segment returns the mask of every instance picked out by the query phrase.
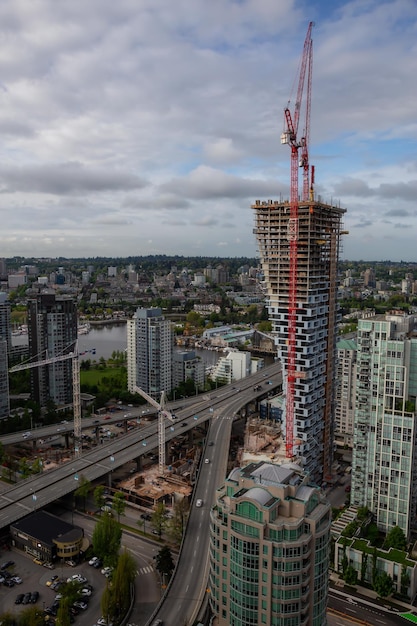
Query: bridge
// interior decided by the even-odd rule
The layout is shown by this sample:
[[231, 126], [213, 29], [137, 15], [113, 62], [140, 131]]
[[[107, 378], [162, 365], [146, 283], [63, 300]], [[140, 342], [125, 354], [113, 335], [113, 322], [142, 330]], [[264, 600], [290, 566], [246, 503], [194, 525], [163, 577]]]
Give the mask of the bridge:
[[[51, 503], [63, 496], [77, 489], [77, 482], [81, 475], [91, 482], [111, 472], [130, 461], [138, 459], [151, 449], [158, 448], [157, 422], [154, 422], [112, 440], [55, 469], [49, 470], [25, 480], [8, 489], [0, 494], [0, 529], [5, 527], [28, 514]], [[276, 363], [259, 372], [239, 381], [201, 396], [197, 396], [193, 404], [177, 412], [178, 420], [175, 425], [166, 423], [166, 443], [177, 436], [179, 431], [183, 433], [213, 418], [218, 417], [225, 407], [233, 406], [228, 417], [233, 418], [238, 411], [251, 401], [264, 397], [268, 393], [282, 385], [281, 365]], [[40, 428], [32, 438], [41, 437]], [[70, 431], [72, 425], [68, 424], [62, 429]], [[273, 385], [264, 385], [266, 378]], [[113, 421], [120, 421], [116, 414]], [[258, 390], [254, 391], [254, 386], [261, 386]]]

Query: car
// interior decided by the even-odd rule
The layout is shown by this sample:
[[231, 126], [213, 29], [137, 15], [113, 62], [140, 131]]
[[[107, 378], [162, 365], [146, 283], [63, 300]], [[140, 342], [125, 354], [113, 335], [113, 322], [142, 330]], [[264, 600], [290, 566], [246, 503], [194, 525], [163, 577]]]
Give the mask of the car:
[[53, 563], [49, 562], [45, 562], [44, 564], [43, 562], [43, 566], [46, 568], [50, 569], [54, 569], [55, 567]]
[[215, 442], [211, 441], [208, 443], [208, 447], [209, 445], [210, 447], [214, 445], [214, 443]]
[[351, 487], [352, 486], [348, 485], [345, 487], [345, 492], [348, 493], [352, 492], [351, 491]]
[[101, 617], [97, 620], [97, 625], [100, 626], [113, 626], [113, 623], [106, 619], [107, 618]]
[[30, 601], [33, 605], [34, 604], [38, 601], [39, 597], [39, 592], [37, 591], [33, 591], [35, 592], [32, 592]]
[[99, 559], [94, 563], [93, 567], [96, 569], [101, 568], [102, 564], [102, 560], [100, 559]]
[[205, 462], [205, 464], [211, 463], [210, 462], [210, 461], [207, 457], [204, 462]]
[[152, 626], [163, 626], [163, 621], [160, 619], [156, 619], [152, 624]]
[[18, 576], [12, 576], [10, 580], [11, 580], [16, 584], [22, 584], [23, 580]]
[[18, 605], [18, 604], [22, 604], [22, 602], [24, 598], [24, 594], [20, 593], [22, 594], [18, 594], [15, 600], [15, 604]]
[[1, 570], [6, 569], [9, 567], [13, 566], [15, 564], [14, 561], [10, 560], [5, 562], [0, 566], [0, 568]]
[[9, 579], [5, 579], [3, 583], [4, 586], [9, 587], [14, 587], [15, 584], [13, 580]]
[[94, 423], [95, 424], [99, 424], [100, 423], [99, 420], [94, 420], [93, 424]]
[[187, 422], [182, 422], [181, 425], [183, 427], [187, 426]]
[[4, 583], [5, 579], [6, 580], [4, 576], [0, 575], [0, 584]]
[[24, 594], [24, 596], [21, 603], [25, 605], [30, 603], [31, 597], [31, 592], [28, 592]]
[[82, 588], [79, 592], [79, 595], [83, 597], [89, 597], [92, 595], [92, 591], [90, 589], [86, 588]]
[[76, 567], [77, 564], [76, 563], [74, 560], [71, 559], [64, 562], [71, 567]]
[[51, 587], [56, 580], [57, 580], [58, 576], [59, 575], [53, 575], [53, 576], [45, 582], [46, 586]]
[[101, 511], [107, 513], [111, 513], [111, 506], [110, 506], [107, 504], [106, 504], [101, 507]]
[[196, 502], [196, 507], [200, 508], [202, 506], [203, 502], [203, 500], [201, 499], [197, 499]]
[[97, 556], [93, 556], [89, 561], [90, 562], [88, 562], [90, 566], [94, 566], [95, 563], [99, 560]]
[[79, 600], [81, 601], [75, 601], [73, 605], [74, 607], [79, 608], [82, 610], [86, 610], [88, 607], [88, 603], [83, 600], [84, 601]]
[[44, 563], [41, 559], [37, 558], [34, 558], [33, 561], [34, 563], [39, 565], [43, 565]]

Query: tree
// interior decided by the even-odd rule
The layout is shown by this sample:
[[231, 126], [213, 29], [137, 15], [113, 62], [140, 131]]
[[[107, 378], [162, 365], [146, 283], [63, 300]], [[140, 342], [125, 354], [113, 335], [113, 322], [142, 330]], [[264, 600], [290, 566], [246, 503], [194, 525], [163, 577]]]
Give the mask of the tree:
[[189, 504], [188, 499], [184, 498], [176, 502], [174, 506], [173, 517], [170, 521], [169, 526], [169, 534], [177, 543], [181, 543], [182, 539], [185, 529], [188, 515], [189, 511]]
[[387, 549], [392, 548], [400, 550], [405, 550], [407, 546], [407, 542], [406, 537], [402, 529], [398, 526], [394, 526], [387, 534], [384, 544], [384, 548]]
[[344, 580], [346, 584], [351, 586], [356, 584], [357, 582], [358, 577], [357, 572], [353, 566], [352, 565], [348, 565], [344, 573]]
[[119, 523], [109, 514], [105, 513], [96, 524], [92, 538], [93, 549], [95, 554], [102, 559], [105, 564], [113, 566], [116, 564], [122, 536], [122, 530]]
[[93, 494], [93, 498], [95, 506], [99, 509], [100, 509], [104, 506], [105, 502], [105, 497], [104, 495], [105, 489], [103, 485], [98, 485], [94, 490]]
[[151, 517], [151, 525], [158, 535], [160, 539], [162, 534], [167, 525], [166, 511], [166, 507], [164, 503], [158, 503]]
[[120, 515], [123, 515], [124, 512], [126, 507], [126, 498], [124, 493], [119, 491], [114, 494], [112, 507], [115, 512], [116, 512], [118, 517], [118, 521], [120, 521]]
[[381, 598], [385, 598], [391, 594], [393, 590], [393, 580], [390, 575], [383, 571], [384, 572], [378, 573], [373, 584], [373, 587], [376, 592]]
[[69, 609], [70, 607], [69, 598], [65, 596], [61, 599], [56, 618], [56, 626], [70, 626], [70, 616]]
[[168, 546], [163, 546], [157, 554], [156, 557], [155, 567], [161, 575], [162, 577], [167, 576], [169, 579], [175, 567], [171, 552]]
[[[19, 626], [41, 626], [44, 622], [44, 617], [42, 612], [36, 607], [26, 608], [22, 613], [20, 613], [18, 622]], [[14, 619], [10, 626], [16, 626], [16, 616]], [[6, 626], [7, 622], [2, 621], [2, 626]]]
[[116, 620], [126, 613], [130, 603], [131, 589], [131, 585], [133, 585], [136, 574], [136, 564], [134, 559], [130, 553], [125, 550], [119, 557], [116, 568], [113, 574], [110, 595], [110, 611], [112, 615]]
[[79, 485], [77, 489], [75, 490], [74, 494], [76, 498], [79, 498], [83, 500], [83, 510], [85, 511], [87, 497], [91, 489], [91, 484], [89, 480], [83, 475], [81, 475], [79, 479]]

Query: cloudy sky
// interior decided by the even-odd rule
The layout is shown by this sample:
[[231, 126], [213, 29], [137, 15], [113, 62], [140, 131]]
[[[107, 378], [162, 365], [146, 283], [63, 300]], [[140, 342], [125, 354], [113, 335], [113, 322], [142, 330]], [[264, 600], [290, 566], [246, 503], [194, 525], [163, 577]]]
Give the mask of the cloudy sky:
[[416, 261], [417, 223], [417, 0], [2, 0], [0, 8], [0, 256], [117, 256], [159, 254], [227, 256], [256, 256], [252, 204], [257, 199], [289, 197], [289, 148], [280, 144], [284, 109], [292, 92], [309, 20], [315, 22], [310, 161], [316, 165], [316, 190], [323, 200], [336, 202], [346, 209], [343, 258], [373, 260], [383, 259]]

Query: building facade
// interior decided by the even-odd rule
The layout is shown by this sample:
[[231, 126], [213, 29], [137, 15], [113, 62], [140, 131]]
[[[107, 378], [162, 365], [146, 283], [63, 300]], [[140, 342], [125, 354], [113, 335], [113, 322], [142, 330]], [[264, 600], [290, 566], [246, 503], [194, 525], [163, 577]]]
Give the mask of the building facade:
[[352, 483], [351, 504], [368, 507], [374, 514], [379, 529], [386, 533], [397, 524], [409, 538], [411, 531], [417, 531], [417, 474], [416, 470], [417, 450], [416, 407], [417, 385], [417, 334], [414, 329], [415, 323], [414, 317], [399, 311], [384, 315], [371, 314], [358, 322], [357, 382], [352, 469]]
[[337, 379], [336, 394], [335, 417], [335, 441], [338, 446], [342, 447], [347, 446], [352, 449], [353, 443], [354, 417], [355, 411], [356, 381], [356, 374], [357, 348], [356, 341], [352, 339], [340, 339], [337, 343]]
[[127, 352], [128, 374], [128, 390], [134, 392], [135, 385], [159, 401], [161, 392], [170, 392], [172, 388], [172, 368], [173, 334], [170, 321], [164, 319], [160, 308], [138, 308], [132, 319], [127, 322]]
[[194, 350], [192, 351], [173, 351], [172, 372], [172, 386], [174, 389], [184, 382], [190, 379], [194, 381], [196, 387], [196, 391], [204, 388], [204, 377], [205, 373], [204, 364], [200, 358], [196, 354]]
[[210, 604], [220, 626], [325, 626], [328, 587], [330, 527], [331, 521], [330, 505], [318, 489], [310, 485], [309, 480], [299, 467], [293, 464], [282, 465], [260, 462], [233, 470], [218, 491], [216, 501], [211, 513], [210, 546]]
[[[301, 201], [298, 211], [298, 221], [296, 228], [290, 218], [290, 203], [270, 200], [262, 202], [258, 200], [252, 207], [255, 212], [255, 230], [263, 272], [267, 306], [275, 337], [278, 357], [283, 364], [284, 380], [287, 380], [289, 331], [288, 326], [291, 277], [290, 272], [290, 244], [295, 229], [297, 241], [296, 304], [296, 335], [295, 358], [296, 379], [294, 388], [293, 427], [294, 455], [304, 468], [319, 483], [332, 472], [334, 423], [337, 303], [337, 266], [344, 209], [314, 201]], [[284, 421], [286, 429], [286, 411], [284, 411]]]
[[[43, 293], [28, 302], [28, 326], [29, 354], [32, 361], [40, 361], [60, 356], [74, 351], [77, 334], [77, 308], [73, 299], [65, 296], [60, 297], [52, 293]], [[72, 358], [42, 366], [31, 368], [31, 397], [43, 407], [50, 399], [58, 406], [72, 404], [73, 398], [72, 371]]]

